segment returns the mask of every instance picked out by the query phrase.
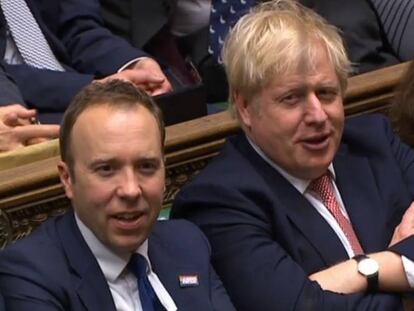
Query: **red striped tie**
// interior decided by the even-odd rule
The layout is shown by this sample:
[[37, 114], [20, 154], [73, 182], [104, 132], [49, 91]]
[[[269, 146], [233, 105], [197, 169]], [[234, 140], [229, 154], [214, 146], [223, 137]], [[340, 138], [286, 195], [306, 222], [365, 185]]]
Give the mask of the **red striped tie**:
[[362, 254], [363, 250], [355, 233], [351, 223], [343, 214], [341, 211], [340, 206], [335, 196], [334, 189], [331, 180], [330, 175], [325, 174], [320, 177], [316, 179], [311, 182], [308, 189], [314, 192], [319, 195], [323, 203], [328, 209], [334, 217], [337, 222], [348, 240], [355, 254]]

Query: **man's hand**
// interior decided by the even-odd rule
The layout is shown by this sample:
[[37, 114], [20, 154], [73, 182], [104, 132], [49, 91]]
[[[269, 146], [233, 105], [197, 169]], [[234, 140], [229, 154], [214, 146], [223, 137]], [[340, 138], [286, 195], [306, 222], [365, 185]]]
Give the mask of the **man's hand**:
[[132, 69], [140, 71], [142, 70], [151, 74], [152, 77], [162, 78], [162, 82], [157, 84], [149, 83], [146, 91], [153, 96], [162, 94], [171, 91], [172, 87], [170, 83], [167, 78], [162, 71], [158, 63], [154, 60], [150, 58], [145, 58], [138, 60], [134, 65]]
[[22, 106], [17, 104], [13, 104], [5, 107], [0, 107], [0, 152], [9, 151], [21, 147], [44, 141], [49, 139], [58, 137], [59, 133], [59, 125], [47, 125], [31, 124], [31, 122], [36, 116], [36, 111], [27, 109]]
[[414, 202], [412, 202], [409, 207], [404, 214], [402, 219], [399, 225], [395, 228], [393, 236], [389, 246], [392, 246], [414, 234]]
[[142, 58], [128, 68], [98, 81], [103, 82], [109, 80], [118, 79], [131, 82], [151, 96], [155, 96], [171, 91], [172, 89], [171, 85], [156, 61], [150, 58]]

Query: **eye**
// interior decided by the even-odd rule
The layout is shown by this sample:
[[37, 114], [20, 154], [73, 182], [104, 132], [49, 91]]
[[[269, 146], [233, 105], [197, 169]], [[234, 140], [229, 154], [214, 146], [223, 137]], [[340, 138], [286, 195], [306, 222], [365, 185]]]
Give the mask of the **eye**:
[[317, 97], [322, 101], [331, 102], [335, 100], [338, 96], [339, 92], [339, 90], [335, 88], [323, 88], [317, 91]]
[[286, 106], [295, 106], [301, 102], [305, 95], [305, 91], [301, 89], [296, 89], [298, 90], [292, 90], [284, 94], [280, 97], [279, 102]]
[[284, 102], [291, 102], [297, 99], [297, 95], [295, 94], [292, 94], [285, 96], [283, 99]]
[[138, 168], [140, 172], [146, 175], [150, 175], [154, 173], [159, 169], [160, 165], [158, 161], [152, 160], [148, 160], [150, 161], [144, 161], [140, 163], [139, 162]]
[[94, 171], [99, 175], [103, 177], [108, 177], [113, 175], [115, 171], [115, 168], [110, 164], [101, 164], [96, 167], [95, 167]]
[[288, 105], [292, 105], [296, 104], [299, 100], [299, 97], [295, 94], [290, 94], [286, 96], [285, 96], [281, 99], [281, 103]]

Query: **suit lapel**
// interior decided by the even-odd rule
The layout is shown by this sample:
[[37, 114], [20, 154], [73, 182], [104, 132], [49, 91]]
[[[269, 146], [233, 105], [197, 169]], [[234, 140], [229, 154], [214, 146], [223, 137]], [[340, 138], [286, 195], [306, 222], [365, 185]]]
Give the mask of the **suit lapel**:
[[[298, 231], [302, 233], [302, 238], [308, 241], [313, 247], [315, 252], [319, 254], [325, 265], [331, 265], [347, 258], [347, 254], [341, 242], [333, 230], [325, 220], [301, 193], [293, 186], [280, 174], [276, 170], [263, 160], [245, 139], [242, 139], [240, 148], [244, 149], [243, 152], [251, 163], [260, 173], [264, 178], [273, 193], [275, 208], [284, 212]], [[293, 241], [293, 243], [287, 243], [286, 247], [298, 244]], [[291, 252], [296, 251], [293, 248]], [[277, 225], [275, 230], [278, 230]], [[280, 230], [285, 230], [285, 227]]]
[[380, 195], [376, 186], [376, 182], [366, 158], [354, 156], [345, 151], [341, 151], [337, 155], [334, 161], [334, 167], [336, 175], [336, 183], [348, 214], [357, 236], [365, 252], [377, 251], [383, 249], [385, 241], [382, 233], [386, 227], [383, 203], [380, 199]]
[[[101, 270], [94, 267], [89, 269], [84, 273], [79, 281], [77, 291], [81, 300], [85, 306], [87, 310], [117, 311], [116, 309], [108, 286], [105, 279], [102, 274]], [[106, 286], [100, 286], [97, 284], [102, 284]]]
[[291, 221], [302, 234], [304, 238], [314, 247], [316, 253], [319, 253], [325, 265], [329, 266], [342, 260], [348, 256], [342, 244], [334, 231], [326, 221], [301, 193], [295, 188], [283, 177], [273, 169], [274, 177], [275, 195], [280, 201], [280, 205], [284, 210]]
[[[157, 230], [157, 223], [149, 238], [148, 253], [153, 270], [157, 275], [165, 288], [170, 295], [179, 310], [192, 310], [203, 311], [212, 310], [213, 308], [205, 294], [206, 290], [205, 286], [209, 281], [203, 271], [200, 271], [201, 267], [193, 263], [191, 254], [177, 252], [177, 248], [169, 242], [175, 240], [165, 236], [166, 232], [161, 230]], [[184, 285], [180, 284], [180, 276], [194, 276], [197, 280], [198, 284], [190, 284]]]
[[76, 286], [76, 290], [82, 302], [85, 306], [85, 310], [116, 311], [114, 303], [108, 286], [105, 278], [94, 256], [84, 240], [76, 224], [73, 212], [69, 212], [65, 217], [65, 221], [58, 228], [58, 233], [69, 264], [70, 264], [73, 272], [73, 282]]
[[[162, 238], [159, 237], [157, 231], [156, 233], [154, 229], [149, 239], [148, 252], [152, 267], [154, 271], [160, 279], [163, 285], [171, 296], [175, 303], [181, 300], [181, 293], [179, 285], [179, 275], [184, 269], [179, 267], [176, 260], [166, 260], [165, 258], [171, 255], [167, 251], [171, 246], [167, 245], [163, 245]], [[191, 272], [188, 269], [187, 273]]]

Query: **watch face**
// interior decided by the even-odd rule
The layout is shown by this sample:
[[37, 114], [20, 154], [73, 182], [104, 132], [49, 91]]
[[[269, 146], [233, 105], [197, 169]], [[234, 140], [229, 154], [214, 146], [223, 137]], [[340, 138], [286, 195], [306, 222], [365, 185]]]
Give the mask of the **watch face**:
[[379, 267], [377, 262], [374, 260], [370, 258], [366, 258], [362, 260], [361, 260], [358, 265], [358, 270], [363, 274], [367, 276], [372, 275], [378, 272]]

